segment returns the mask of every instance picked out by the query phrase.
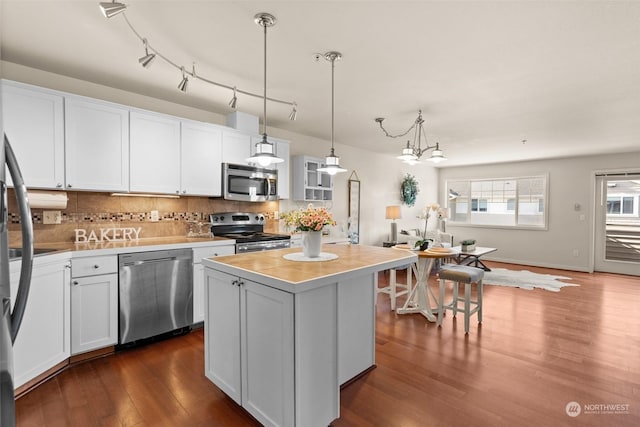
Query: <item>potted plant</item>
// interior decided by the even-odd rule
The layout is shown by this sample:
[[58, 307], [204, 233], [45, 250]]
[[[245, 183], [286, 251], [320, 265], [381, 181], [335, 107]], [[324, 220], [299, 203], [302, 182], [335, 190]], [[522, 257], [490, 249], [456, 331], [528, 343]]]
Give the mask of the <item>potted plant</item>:
[[432, 239], [420, 239], [415, 242], [414, 249], [424, 250], [428, 249], [429, 246], [432, 241]]
[[465, 239], [460, 242], [462, 252], [471, 252], [475, 250], [475, 246], [476, 240], [474, 239]]

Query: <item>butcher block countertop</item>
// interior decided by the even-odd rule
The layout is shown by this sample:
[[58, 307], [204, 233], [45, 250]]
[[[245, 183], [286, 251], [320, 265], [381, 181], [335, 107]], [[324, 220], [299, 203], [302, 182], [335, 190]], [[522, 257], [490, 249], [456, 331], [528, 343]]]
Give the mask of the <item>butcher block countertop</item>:
[[286, 260], [283, 256], [290, 253], [301, 252], [301, 248], [293, 248], [247, 253], [203, 259], [203, 266], [292, 293], [302, 292], [320, 286], [338, 282], [348, 278], [401, 266], [412, 263], [417, 261], [417, 256], [409, 251], [394, 250], [386, 248], [362, 245], [323, 245], [322, 252], [330, 253], [338, 255], [337, 259], [311, 262]]

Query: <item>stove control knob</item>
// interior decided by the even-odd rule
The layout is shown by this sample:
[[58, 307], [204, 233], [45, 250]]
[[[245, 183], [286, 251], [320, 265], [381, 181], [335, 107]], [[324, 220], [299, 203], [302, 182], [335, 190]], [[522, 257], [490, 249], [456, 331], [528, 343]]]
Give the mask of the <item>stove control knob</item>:
[[220, 216], [220, 221], [224, 221], [224, 216]]
[[212, 221], [212, 222], [216, 222], [218, 221], [218, 217], [217, 216], [213, 216], [211, 217]]

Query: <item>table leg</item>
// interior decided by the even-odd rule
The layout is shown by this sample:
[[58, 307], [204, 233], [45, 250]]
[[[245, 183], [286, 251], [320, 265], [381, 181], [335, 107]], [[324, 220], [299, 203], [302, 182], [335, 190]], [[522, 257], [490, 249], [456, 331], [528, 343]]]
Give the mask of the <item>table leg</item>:
[[430, 306], [428, 291], [428, 282], [429, 274], [433, 266], [435, 259], [427, 257], [426, 262], [421, 263], [422, 259], [419, 259], [416, 273], [417, 283], [409, 295], [402, 308], [397, 309], [396, 312], [400, 314], [419, 313], [426, 317], [428, 321], [433, 322], [437, 320]]

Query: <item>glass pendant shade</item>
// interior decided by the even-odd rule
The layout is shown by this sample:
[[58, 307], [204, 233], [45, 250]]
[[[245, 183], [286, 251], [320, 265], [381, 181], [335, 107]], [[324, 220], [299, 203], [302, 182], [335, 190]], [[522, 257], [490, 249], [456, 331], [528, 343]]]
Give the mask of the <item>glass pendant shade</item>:
[[245, 159], [249, 163], [255, 163], [263, 167], [269, 166], [270, 165], [284, 162], [284, 159], [277, 157], [274, 153], [274, 148], [272, 143], [268, 142], [266, 134], [263, 134], [263, 139], [259, 142], [255, 144], [255, 154], [249, 158]]
[[318, 168], [318, 171], [327, 173], [330, 175], [334, 175], [341, 172], [346, 172], [347, 170], [341, 167], [339, 163], [339, 157], [334, 155], [333, 148], [331, 155], [325, 158], [325, 166], [321, 168]]
[[428, 160], [434, 163], [439, 163], [445, 160], [447, 160], [443, 153], [443, 151], [439, 149], [439, 144], [437, 143], [435, 148], [430, 157]]

